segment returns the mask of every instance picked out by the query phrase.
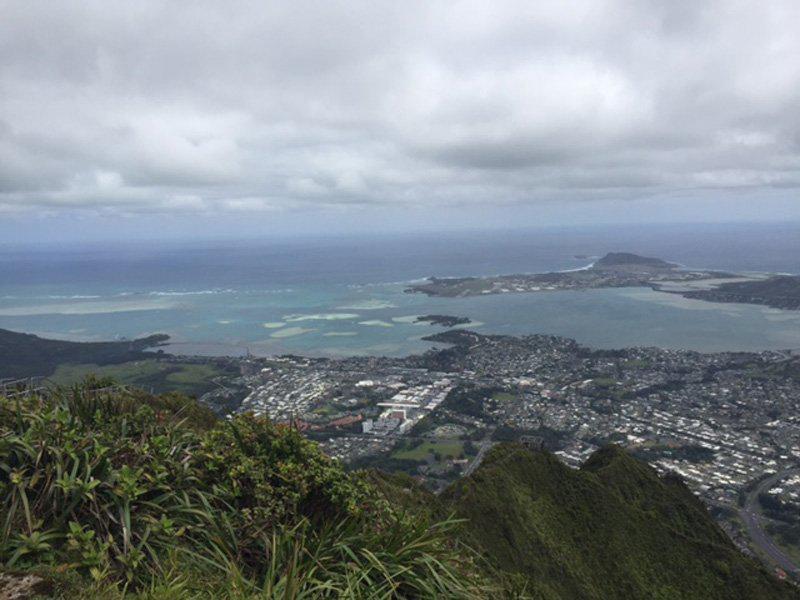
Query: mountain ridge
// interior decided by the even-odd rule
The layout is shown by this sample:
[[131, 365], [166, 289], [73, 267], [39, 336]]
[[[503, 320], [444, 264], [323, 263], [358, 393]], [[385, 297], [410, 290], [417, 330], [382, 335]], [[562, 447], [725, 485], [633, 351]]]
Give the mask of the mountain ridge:
[[[477, 469], [434, 496], [410, 477], [370, 471], [347, 471], [297, 430], [248, 413], [222, 420], [194, 400], [176, 393], [158, 396], [135, 390], [110, 388], [105, 381], [88, 380], [84, 386], [8, 398], [0, 396], [0, 506], [7, 515], [0, 533], [0, 573], [15, 569], [45, 577], [64, 598], [123, 598], [132, 584], [140, 598], [271, 598], [259, 584], [292, 588], [308, 597], [410, 598], [671, 599], [800, 599], [798, 588], [778, 580], [736, 548], [678, 476], [663, 476], [616, 445], [601, 448], [576, 470], [548, 451], [505, 442], [491, 448]], [[91, 577], [104, 593], [83, 591]], [[163, 591], [160, 596], [146, 593], [155, 580]], [[61, 581], [65, 569], [72, 573], [70, 582]], [[175, 569], [179, 579], [163, 579]], [[265, 566], [264, 555], [276, 555]]]
[[482, 465], [470, 476], [455, 483], [443, 493], [441, 501], [458, 516], [469, 520], [464, 524], [465, 539], [485, 555], [500, 570], [525, 578], [537, 597], [602, 599], [607, 598], [800, 598], [799, 593], [776, 580], [752, 559], [743, 555], [711, 519], [704, 506], [677, 477], [660, 477], [651, 467], [613, 446], [603, 448], [590, 457], [579, 470], [572, 470], [547, 451], [534, 451], [517, 444], [501, 444], [488, 453]]
[[93, 342], [77, 342], [44, 338], [31, 334], [0, 329], [0, 378], [11, 377], [16, 378], [51, 375], [58, 365], [65, 363], [91, 363], [99, 365], [114, 364], [145, 358], [152, 358], [155, 354], [146, 352], [147, 349], [161, 345], [170, 338], [165, 334], [156, 334], [132, 340]]

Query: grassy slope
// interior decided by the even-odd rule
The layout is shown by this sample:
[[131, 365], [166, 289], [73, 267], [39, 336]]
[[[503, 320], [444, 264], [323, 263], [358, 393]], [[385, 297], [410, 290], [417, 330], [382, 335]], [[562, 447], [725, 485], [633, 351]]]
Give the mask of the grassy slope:
[[475, 474], [452, 485], [441, 500], [469, 521], [465, 526], [466, 538], [489, 555], [498, 568], [526, 575], [537, 596], [557, 598], [725, 598], [800, 598], [792, 589], [776, 580], [736, 549], [706, 513], [704, 506], [678, 481], [660, 479], [651, 468], [616, 449], [607, 449], [593, 456], [579, 472], [569, 469], [548, 453], [531, 452], [518, 445], [502, 445], [493, 450]]
[[361, 474], [349, 474], [294, 430], [248, 414], [222, 421], [196, 402], [178, 394], [155, 396], [133, 391], [102, 391], [79, 387], [42, 396], [0, 400], [0, 572], [38, 572], [58, 598], [242, 598], [471, 598], [498, 597], [473, 574], [468, 553], [457, 551], [451, 542], [454, 523], [431, 522], [393, 510]]
[[145, 389], [152, 389], [154, 393], [161, 393], [175, 391], [194, 396], [199, 396], [215, 387], [211, 379], [226, 373], [220, 368], [211, 364], [200, 364], [163, 362], [152, 359], [146, 359], [110, 365], [84, 364], [63, 364], [58, 366], [50, 379], [60, 385], [70, 385], [81, 382], [87, 375], [93, 374], [98, 377], [109, 377], [122, 384], [136, 386]]
[[[100, 586], [114, 599], [127, 576], [146, 597], [273, 597], [256, 591], [265, 582], [306, 588], [336, 582], [339, 590], [371, 591], [389, 569], [396, 574], [385, 585], [401, 582], [409, 597], [503, 597], [496, 586], [488, 596], [480, 580], [464, 579], [477, 569], [507, 590], [526, 584], [528, 595], [541, 598], [748, 598], [796, 598], [800, 596], [738, 552], [708, 516], [703, 505], [678, 480], [659, 478], [651, 468], [612, 446], [595, 454], [579, 472], [569, 469], [551, 455], [507, 443], [494, 448], [474, 475], [456, 483], [437, 499], [407, 476], [376, 474], [348, 475], [295, 432], [249, 416], [222, 423], [199, 405], [177, 396], [159, 397], [138, 394], [103, 397], [79, 394], [46, 401], [0, 402], [0, 513], [11, 515], [0, 535], [0, 561], [13, 568], [46, 567], [60, 574], [62, 566], [83, 574], [76, 586], [86, 585], [88, 568], [100, 569]], [[459, 530], [428, 528], [428, 524], [454, 512], [465, 520]], [[73, 548], [70, 520], [99, 533]], [[122, 508], [130, 512], [133, 546], [127, 546], [117, 515]], [[273, 568], [263, 562], [273, 543], [286, 550]], [[476, 546], [491, 564], [473, 563], [464, 543]], [[159, 596], [147, 593], [150, 577], [167, 590]], [[35, 518], [27, 519], [22, 502], [23, 491]], [[56, 473], [73, 473], [73, 481], [56, 482]], [[149, 550], [134, 564], [137, 543]], [[47, 536], [45, 546], [33, 539], [34, 534]], [[175, 523], [160, 525], [165, 516]]]

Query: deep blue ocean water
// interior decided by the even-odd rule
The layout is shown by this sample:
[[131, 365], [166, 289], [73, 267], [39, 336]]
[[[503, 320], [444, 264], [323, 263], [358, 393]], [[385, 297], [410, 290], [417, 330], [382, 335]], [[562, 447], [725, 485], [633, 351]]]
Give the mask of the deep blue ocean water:
[[419, 338], [441, 329], [411, 322], [415, 315], [434, 313], [467, 316], [476, 322], [469, 327], [488, 333], [548, 333], [568, 336], [595, 347], [650, 345], [706, 351], [800, 348], [800, 313], [747, 305], [714, 304], [641, 289], [601, 290], [505, 295], [457, 299], [432, 298], [402, 293], [409, 283], [430, 276], [455, 276], [546, 271], [579, 268], [592, 261], [575, 255], [600, 256], [610, 251], [628, 251], [681, 263], [686, 266], [748, 272], [780, 272], [800, 274], [800, 223], [576, 228], [392, 235], [334, 238], [165, 243], [143, 242], [124, 244], [14, 247], [0, 246], [0, 327], [63, 339], [86, 340], [129, 338], [157, 332], [171, 334], [176, 352], [216, 354], [268, 354], [290, 352], [319, 355], [375, 354], [402, 355], [431, 347]]

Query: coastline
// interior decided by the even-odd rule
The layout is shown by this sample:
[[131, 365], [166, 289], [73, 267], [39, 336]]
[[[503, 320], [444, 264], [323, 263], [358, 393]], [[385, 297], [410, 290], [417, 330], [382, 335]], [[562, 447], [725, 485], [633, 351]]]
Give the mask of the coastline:
[[[264, 312], [246, 308], [260, 299], [248, 297], [244, 312], [228, 302], [196, 301], [171, 310], [108, 314], [26, 318], [0, 318], [0, 328], [31, 332], [51, 338], [73, 341], [92, 341], [136, 337], [160, 330], [171, 336], [167, 351], [215, 356], [253, 354], [264, 356], [292, 353], [313, 356], [335, 356], [384, 355], [398, 357], [424, 351], [431, 346], [418, 338], [429, 325], [414, 322], [420, 314], [455, 314], [471, 319], [480, 332], [510, 335], [541, 333], [562, 335], [599, 348], [649, 346], [689, 349], [704, 352], [729, 351], [752, 351], [800, 347], [800, 311], [787, 311], [755, 305], [708, 302], [646, 287], [569, 290], [551, 290], [559, 293], [509, 293], [457, 298], [431, 298], [403, 293], [402, 286], [381, 289], [381, 293], [353, 292], [353, 297], [391, 302], [394, 307], [361, 312], [358, 318], [308, 321], [314, 315], [331, 314], [338, 306], [353, 305], [346, 298], [334, 295], [315, 300], [315, 306], [278, 307], [271, 312], [265, 296]], [[284, 338], [270, 336], [292, 324], [281, 318], [292, 313], [305, 320], [303, 331]], [[346, 331], [351, 335], [326, 335]]]

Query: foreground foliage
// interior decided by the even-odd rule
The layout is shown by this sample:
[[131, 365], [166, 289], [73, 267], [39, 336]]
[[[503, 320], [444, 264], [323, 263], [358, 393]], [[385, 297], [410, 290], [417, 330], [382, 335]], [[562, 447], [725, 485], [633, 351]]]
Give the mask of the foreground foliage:
[[[778, 581], [735, 548], [679, 479], [659, 477], [650, 467], [612, 446], [595, 453], [578, 471], [567, 468], [551, 454], [513, 444], [498, 444], [471, 476], [458, 481], [437, 498], [410, 477], [373, 472], [348, 473], [295, 431], [247, 414], [223, 421], [195, 402], [177, 394], [155, 396], [109, 386], [107, 381], [89, 380], [82, 385], [41, 395], [0, 397], [0, 572], [39, 575], [48, 596], [64, 598], [141, 599], [494, 598], [669, 599], [798, 598], [797, 589]], [[482, 560], [460, 541], [483, 551]]]
[[267, 597], [298, 598], [483, 597], [488, 593], [474, 577], [464, 575], [473, 569], [464, 559], [469, 553], [455, 547], [450, 535], [457, 523], [406, 517], [401, 510], [393, 510], [361, 474], [349, 474], [296, 432], [252, 415], [221, 422], [194, 402], [178, 395], [154, 396], [123, 390], [98, 390], [102, 385], [92, 383], [49, 394], [0, 400], [0, 561], [7, 570], [44, 570], [54, 582], [53, 593], [72, 597], [80, 586], [89, 597], [118, 597], [126, 593], [152, 597]]

